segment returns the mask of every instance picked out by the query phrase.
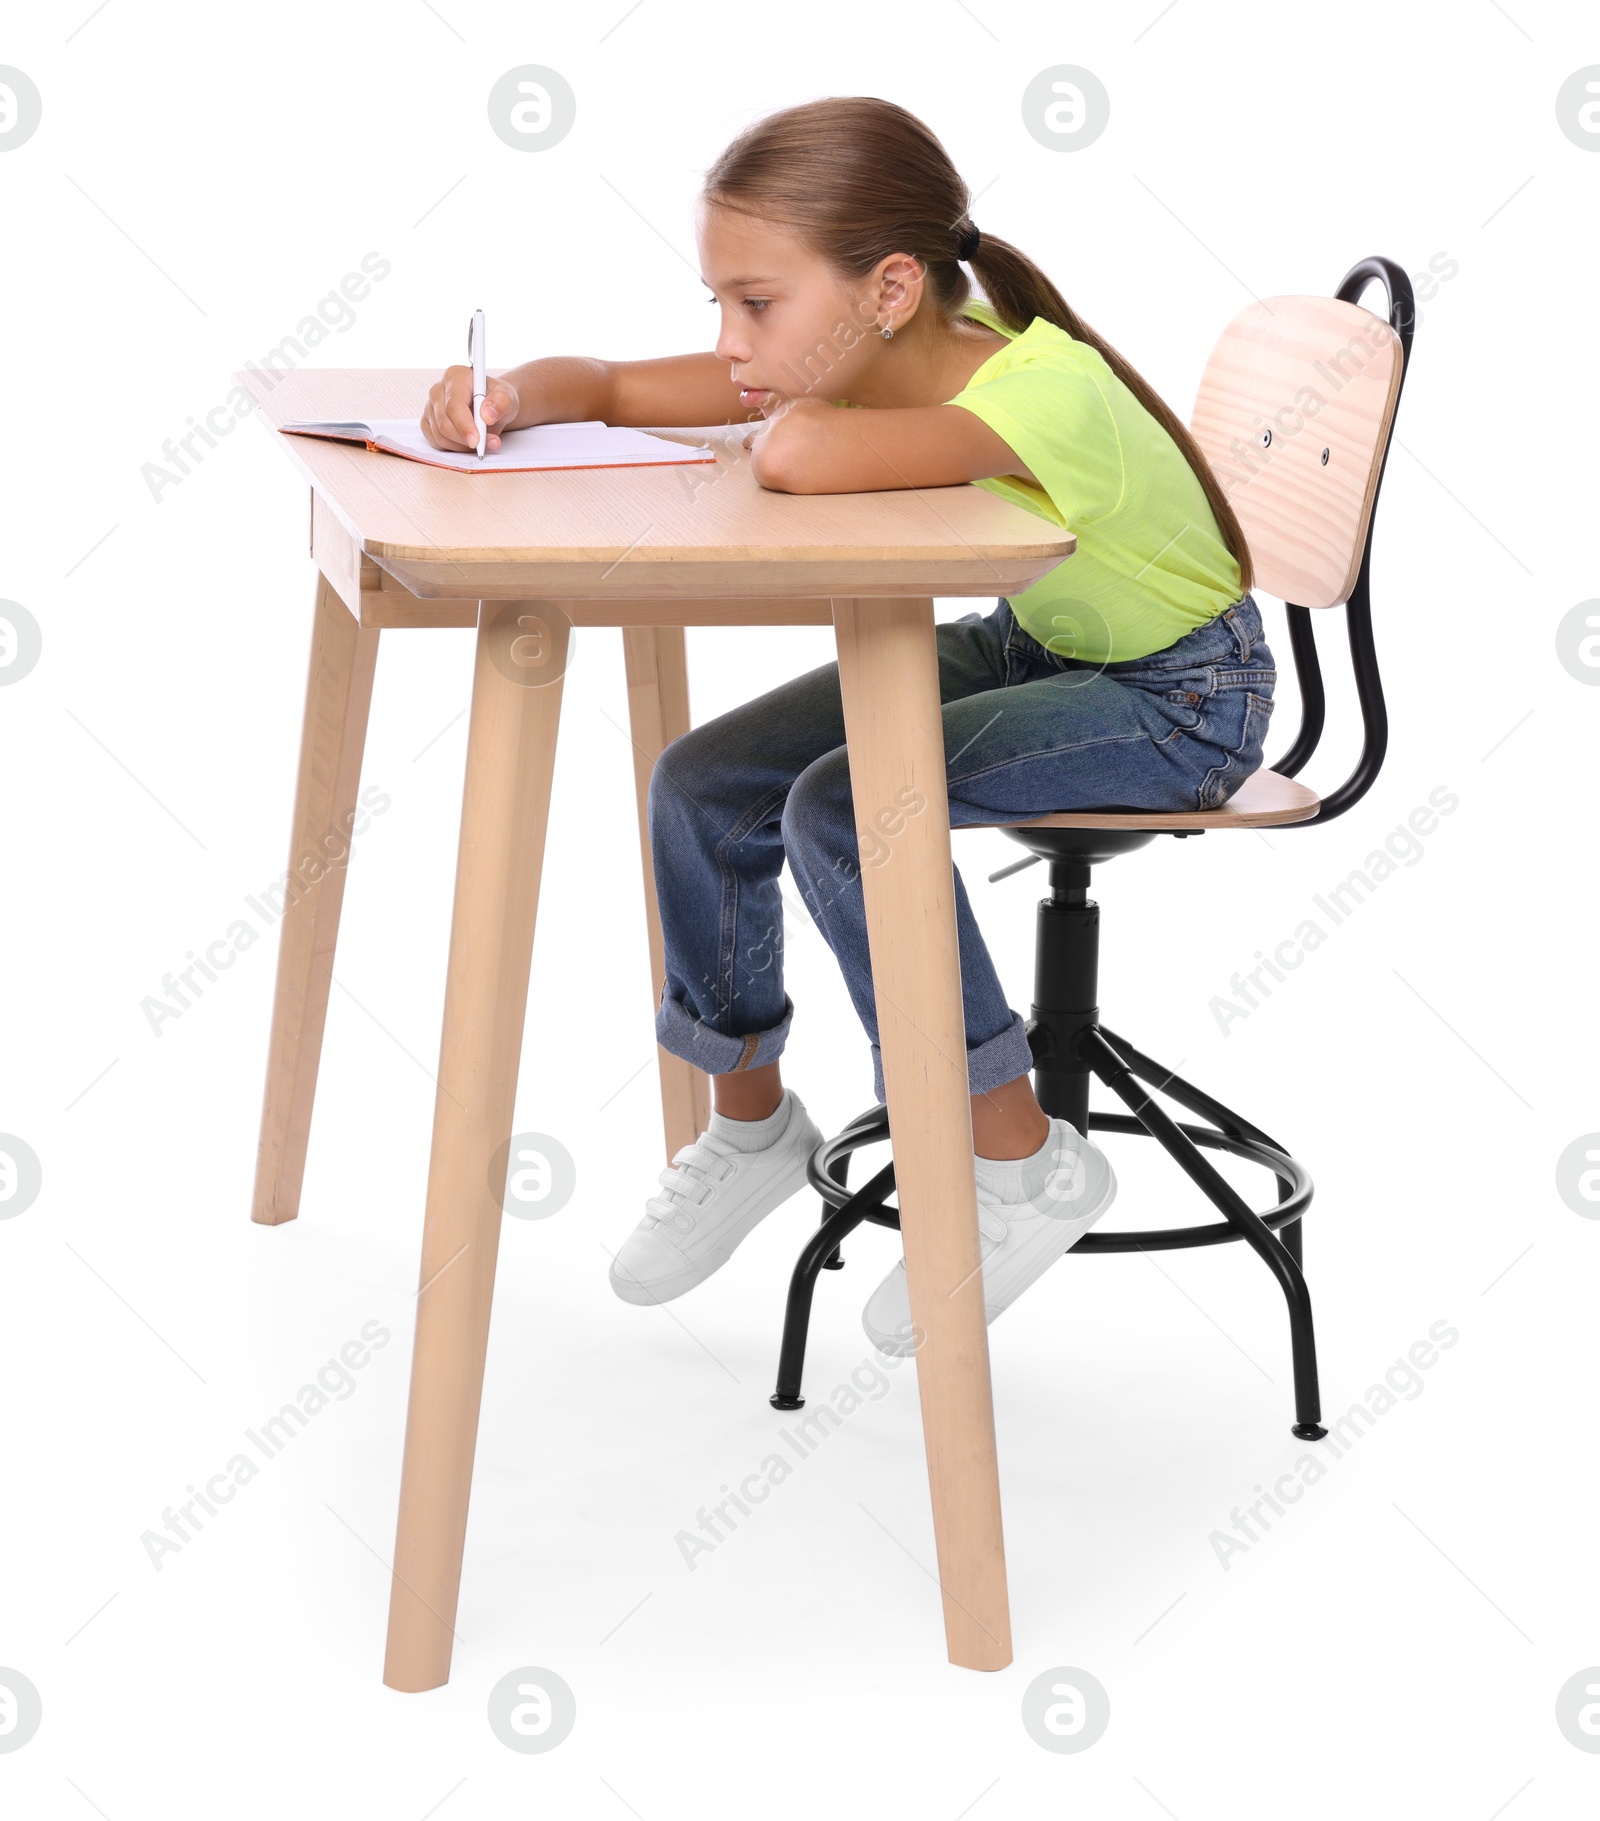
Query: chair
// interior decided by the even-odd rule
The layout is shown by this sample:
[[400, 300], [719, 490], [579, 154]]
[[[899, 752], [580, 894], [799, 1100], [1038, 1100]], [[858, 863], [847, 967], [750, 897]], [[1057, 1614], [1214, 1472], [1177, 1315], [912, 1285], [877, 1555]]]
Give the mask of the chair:
[[[1387, 258], [1371, 257], [1351, 268], [1333, 298], [1285, 295], [1252, 305], [1226, 325], [1203, 374], [1190, 427], [1229, 495], [1248, 540], [1259, 586], [1284, 601], [1302, 704], [1301, 729], [1274, 768], [1257, 770], [1218, 808], [1196, 812], [1072, 811], [999, 826], [1030, 855], [990, 875], [993, 882], [1042, 860], [1049, 865], [1050, 894], [1038, 904], [1035, 990], [1028, 1027], [1036, 1096], [1046, 1114], [1068, 1118], [1079, 1130], [1153, 1137], [1224, 1217], [1205, 1225], [1088, 1233], [1071, 1250], [1073, 1258], [1245, 1241], [1276, 1277], [1288, 1305], [1295, 1395], [1294, 1436], [1309, 1440], [1324, 1437], [1301, 1223], [1314, 1191], [1309, 1171], [1275, 1139], [1100, 1024], [1097, 998], [1099, 907], [1087, 896], [1091, 867], [1148, 845], [1164, 832], [1180, 839], [1229, 828], [1317, 826], [1349, 810], [1372, 787], [1386, 752], [1387, 718], [1371, 629], [1369, 573], [1373, 516], [1413, 333], [1415, 300], [1405, 272]], [[807, 1176], [824, 1201], [823, 1220], [801, 1253], [791, 1280], [773, 1407], [798, 1409], [809, 1316], [819, 1270], [842, 1268], [839, 1241], [864, 1222], [899, 1228], [899, 1212], [884, 1205], [895, 1184], [892, 1160], [852, 1194], [845, 1183], [852, 1153], [889, 1137], [887, 1108], [879, 1103], [816, 1149]], [[1295, 777], [1319, 746], [1326, 702], [1310, 609], [1343, 605], [1363, 731], [1361, 754], [1346, 781], [1323, 799]], [[1260, 1163], [1277, 1178], [1277, 1204], [1257, 1214], [1206, 1158], [1209, 1149]], [[1090, 1077], [1100, 1080], [1129, 1112], [1090, 1110]], [[1386, 287], [1387, 322], [1357, 302], [1373, 279]], [[1209, 1124], [1179, 1123], [1157, 1103], [1152, 1088]]]

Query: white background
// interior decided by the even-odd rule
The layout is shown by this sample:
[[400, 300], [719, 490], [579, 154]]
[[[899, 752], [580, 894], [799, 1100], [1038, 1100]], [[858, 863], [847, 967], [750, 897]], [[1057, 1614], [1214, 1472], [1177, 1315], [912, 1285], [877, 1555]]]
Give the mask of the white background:
[[[39, 1734], [0, 1764], [0, 1803], [16, 1817], [333, 1814], [458, 1817], [862, 1813], [1155, 1817], [1434, 1812], [1473, 1821], [1592, 1813], [1600, 1764], [1560, 1735], [1556, 1691], [1600, 1656], [1593, 1550], [1594, 1282], [1600, 1233], [1556, 1194], [1557, 1157], [1599, 1122], [1593, 1070], [1593, 692], [1557, 663], [1555, 627], [1594, 583], [1594, 158], [1557, 130], [1556, 90], [1600, 52], [1576, 5], [1306, 9], [1231, 4], [796, 11], [624, 4], [556, 13], [459, 1], [234, 9], [86, 1], [13, 13], [0, 52], [39, 86], [44, 124], [0, 163], [4, 258], [0, 588], [43, 626], [42, 662], [0, 699], [6, 874], [0, 1122], [43, 1160], [43, 1194], [0, 1232], [5, 1505], [0, 1660], [42, 1691]], [[1062, 1262], [991, 1331], [1016, 1662], [989, 1676], [945, 1663], [915, 1387], [906, 1368], [691, 1574], [673, 1538], [775, 1446], [771, 1390], [786, 1277], [818, 1203], [798, 1195], [692, 1298], [652, 1311], [619, 1303], [605, 1274], [663, 1162], [619, 633], [583, 631], [568, 683], [516, 1117], [573, 1153], [578, 1192], [556, 1219], [506, 1221], [451, 1682], [414, 1696], [379, 1681], [464, 752], [470, 632], [385, 635], [362, 777], [393, 800], [356, 844], [300, 1221], [273, 1231], [248, 1220], [277, 939], [264, 940], [157, 1038], [140, 1005], [284, 869], [313, 599], [304, 482], [252, 421], [155, 502], [140, 471], [373, 250], [393, 265], [316, 365], [445, 365], [481, 304], [498, 364], [551, 352], [636, 357], [710, 346], [690, 224], [698, 177], [736, 130], [765, 109], [833, 92], [892, 97], [929, 121], [972, 186], [979, 225], [1020, 243], [1184, 415], [1221, 326], [1256, 294], [1330, 292], [1361, 256], [1458, 267], [1423, 305], [1376, 528], [1372, 589], [1394, 737], [1379, 785], [1327, 828], [1160, 843], [1099, 872], [1106, 1021], [1282, 1138], [1317, 1181], [1306, 1241], [1327, 1413], [1343, 1412], [1438, 1321], [1461, 1338], [1258, 1544], [1221, 1567], [1210, 1535], [1296, 1461], [1283, 1300], [1243, 1248]], [[872, 1104], [870, 1058], [830, 955], [809, 923], [789, 924], [790, 1079], [826, 1131]], [[158, 1573], [140, 1539], [373, 1318], [394, 1335], [335, 1402]], [[1209, 1003], [1441, 784], [1460, 807], [1269, 1001], [1222, 1033]], [[690, 632], [692, 709], [701, 720], [833, 655], [826, 628]], [[1021, 851], [989, 831], [957, 835], [956, 853], [1013, 1004], [1029, 1003], [1038, 869], [991, 887], [982, 876]], [[869, 1355], [859, 1311], [897, 1242], [871, 1228], [821, 1282], [806, 1381], [814, 1405]], [[577, 126], [558, 147], [523, 156], [490, 133], [484, 99], [498, 75], [528, 61], [557, 67], [577, 92]], [[1071, 156], [1028, 136], [1018, 98], [1039, 69], [1067, 61], [1096, 71], [1112, 96], [1108, 132]], [[487, 1726], [490, 1687], [525, 1665], [555, 1670], [576, 1692], [578, 1725], [555, 1751], [516, 1755]], [[1110, 1693], [1110, 1728], [1084, 1753], [1044, 1752], [1020, 1722], [1027, 1684], [1061, 1666], [1089, 1671]], [[1109, 1225], [1199, 1217], [1201, 1204], [1147, 1143], [1108, 1139], [1123, 1188]], [[1330, 788], [1353, 753], [1338, 610], [1318, 619], [1340, 709], [1308, 781]], [[1285, 683], [1268, 760], [1288, 743], [1296, 701]], [[1281, 668], [1290, 664], [1280, 605], [1263, 600]]]

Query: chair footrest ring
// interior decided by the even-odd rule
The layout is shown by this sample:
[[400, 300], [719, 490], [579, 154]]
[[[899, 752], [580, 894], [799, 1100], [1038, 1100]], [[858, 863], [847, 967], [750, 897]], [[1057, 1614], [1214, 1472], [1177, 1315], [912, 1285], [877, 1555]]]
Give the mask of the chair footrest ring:
[[[1264, 1142], [1233, 1136], [1208, 1125], [1179, 1122], [1179, 1130], [1196, 1145], [1229, 1153], [1269, 1169], [1290, 1188], [1289, 1196], [1258, 1216], [1274, 1232], [1303, 1216], [1312, 1198], [1313, 1186], [1309, 1171], [1294, 1157]], [[880, 1103], [816, 1149], [808, 1162], [807, 1177], [811, 1188], [834, 1209], [843, 1208], [864, 1190], [851, 1190], [831, 1174], [831, 1166], [847, 1155], [889, 1138], [887, 1107]], [[1225, 1221], [1198, 1225], [1104, 1233], [1091, 1231], [1075, 1242], [1073, 1256], [1178, 1249], [1238, 1241], [1244, 1235], [1235, 1227]], [[1149, 1137], [1149, 1133], [1134, 1115], [1090, 1110], [1090, 1131]], [[899, 1210], [880, 1203], [865, 1210], [866, 1221], [899, 1230]]]

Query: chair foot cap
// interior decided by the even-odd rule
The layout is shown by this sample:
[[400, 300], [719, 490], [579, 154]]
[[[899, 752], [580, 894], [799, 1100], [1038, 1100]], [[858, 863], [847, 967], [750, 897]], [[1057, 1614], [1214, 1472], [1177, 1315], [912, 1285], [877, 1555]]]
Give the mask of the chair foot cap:
[[769, 1398], [769, 1402], [773, 1408], [784, 1411], [791, 1411], [804, 1407], [805, 1399], [799, 1396], [790, 1396], [780, 1393], [775, 1393]]
[[1324, 1438], [1328, 1433], [1327, 1429], [1318, 1423], [1312, 1422], [1294, 1424], [1291, 1432], [1296, 1437], [1303, 1440], [1319, 1440]]

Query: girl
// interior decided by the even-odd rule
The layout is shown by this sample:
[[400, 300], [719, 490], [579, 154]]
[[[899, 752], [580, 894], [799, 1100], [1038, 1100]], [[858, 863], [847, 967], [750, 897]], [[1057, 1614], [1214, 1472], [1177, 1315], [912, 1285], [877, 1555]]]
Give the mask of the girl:
[[[534, 360], [491, 383], [483, 414], [492, 432], [569, 419], [661, 427], [755, 422], [745, 445], [760, 485], [799, 494], [977, 483], [1073, 531], [1076, 553], [1017, 597], [936, 628], [951, 824], [990, 823], [1079, 808], [1213, 809], [1259, 766], [1274, 681], [1241, 527], [1190, 432], [1131, 366], [1079, 317], [1027, 256], [970, 221], [967, 189], [933, 132], [906, 110], [877, 98], [827, 98], [772, 114], [738, 136], [708, 172], [697, 213], [698, 253], [721, 322], [715, 352], [620, 363], [572, 356]], [[830, 662], [682, 735], [664, 750], [651, 778], [649, 820], [667, 971], [655, 1025], [659, 1042], [715, 1079], [709, 1131], [676, 1154], [611, 1268], [615, 1293], [640, 1305], [676, 1298], [715, 1272], [756, 1224], [799, 1189], [821, 1133], [778, 1069], [794, 1008], [782, 986], [779, 872], [785, 860], [839, 964], [872, 1047], [876, 1095], [884, 1097], [837, 666]], [[1007, 1004], [957, 870], [954, 874], [987, 1316], [991, 1320], [1094, 1224], [1116, 1191], [1110, 1164], [1086, 1135], [1037, 1106], [1024, 1019]], [[470, 368], [454, 367], [432, 388], [421, 426], [436, 447], [475, 448]], [[910, 1329], [903, 1260], [868, 1300], [863, 1326], [883, 1350], [902, 1353]], [[981, 279], [987, 302], [972, 301], [964, 263]]]

